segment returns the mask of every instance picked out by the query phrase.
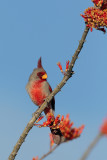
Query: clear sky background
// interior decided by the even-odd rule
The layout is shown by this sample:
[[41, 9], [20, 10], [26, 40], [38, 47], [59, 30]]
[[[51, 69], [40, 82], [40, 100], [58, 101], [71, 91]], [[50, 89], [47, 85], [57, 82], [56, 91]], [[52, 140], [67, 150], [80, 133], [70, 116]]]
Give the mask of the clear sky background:
[[[22, 132], [32, 116], [32, 113], [38, 108], [31, 101], [25, 89], [29, 76], [34, 68], [36, 68], [38, 59], [41, 55], [42, 59], [43, 65], [48, 75], [48, 81], [52, 87], [54, 89], [58, 83], [62, 80], [63, 77], [56, 63], [60, 61], [65, 69], [66, 60], [71, 60], [72, 56], [76, 49], [85, 27], [84, 20], [80, 15], [84, 10], [90, 6], [94, 6], [91, 0], [88, 1], [84, 0], [79, 1], [63, 0], [4, 0], [0, 2], [0, 160], [7, 160], [8, 157]], [[85, 150], [98, 133], [99, 127], [102, 123], [103, 119], [107, 116], [107, 35], [100, 31], [93, 30], [93, 32], [89, 32], [86, 42], [75, 65], [74, 69], [75, 73], [59, 93], [55, 96], [56, 104], [56, 114], [66, 115], [68, 113], [70, 114], [70, 118], [74, 123], [75, 126], [79, 126], [85, 123], [85, 128], [80, 138], [61, 145], [54, 153], [47, 157], [47, 160], [64, 160], [66, 159], [77, 160], [81, 157]], [[37, 155], [40, 157], [49, 150], [49, 128], [40, 129], [36, 127], [33, 127], [18, 153], [15, 160], [32, 160], [32, 158]], [[87, 160], [107, 160], [107, 138], [102, 138], [101, 140], [91, 153]]]

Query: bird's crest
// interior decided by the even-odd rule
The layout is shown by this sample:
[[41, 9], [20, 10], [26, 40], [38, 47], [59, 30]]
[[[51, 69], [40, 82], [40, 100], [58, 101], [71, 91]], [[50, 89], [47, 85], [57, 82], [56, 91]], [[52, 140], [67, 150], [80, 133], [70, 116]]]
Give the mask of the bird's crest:
[[41, 56], [38, 61], [38, 65], [37, 66], [38, 68], [42, 68], [42, 65]]

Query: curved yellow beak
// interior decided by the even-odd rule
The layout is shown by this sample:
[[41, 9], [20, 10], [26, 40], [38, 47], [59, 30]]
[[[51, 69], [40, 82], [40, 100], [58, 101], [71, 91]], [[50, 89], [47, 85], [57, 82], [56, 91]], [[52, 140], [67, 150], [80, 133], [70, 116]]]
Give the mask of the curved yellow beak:
[[42, 77], [42, 79], [47, 79], [48, 75], [47, 77], [47, 74], [44, 74]]

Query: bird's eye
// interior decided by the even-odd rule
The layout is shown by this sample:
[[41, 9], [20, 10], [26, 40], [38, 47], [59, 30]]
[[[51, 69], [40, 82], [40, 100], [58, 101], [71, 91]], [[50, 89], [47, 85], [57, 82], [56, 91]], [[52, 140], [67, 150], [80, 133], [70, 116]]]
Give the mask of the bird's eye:
[[46, 73], [44, 72], [39, 72], [37, 75], [40, 77], [41, 77]]
[[40, 78], [42, 75], [42, 73], [40, 72], [37, 74]]

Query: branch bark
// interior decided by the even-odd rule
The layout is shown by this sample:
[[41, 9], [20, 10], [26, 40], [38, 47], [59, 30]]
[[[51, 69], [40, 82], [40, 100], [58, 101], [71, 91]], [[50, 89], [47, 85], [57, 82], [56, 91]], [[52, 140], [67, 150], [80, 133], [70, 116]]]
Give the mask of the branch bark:
[[81, 39], [79, 42], [78, 48], [77, 49], [72, 57], [72, 59], [69, 66], [67, 73], [63, 78], [62, 80], [57, 86], [51, 94], [47, 97], [45, 101], [41, 106], [42, 107], [38, 108], [32, 118], [27, 125], [24, 130], [22, 134], [14, 147], [13, 150], [8, 158], [8, 160], [14, 160], [21, 146], [29, 132], [32, 128], [34, 124], [34, 123], [38, 118], [40, 115], [44, 110], [47, 106], [48, 104], [52, 99], [61, 89], [66, 83], [68, 79], [72, 76], [73, 73], [72, 70], [74, 66], [76, 59], [77, 59], [80, 52], [82, 48], [84, 43], [89, 30], [90, 29], [86, 26]]
[[60, 144], [57, 145], [48, 152], [42, 156], [39, 160], [42, 160], [54, 151], [59, 145]]
[[100, 132], [95, 138], [91, 144], [89, 146], [83, 155], [80, 159], [81, 160], [85, 160], [88, 156], [92, 150], [98, 142], [102, 136], [102, 134]]

